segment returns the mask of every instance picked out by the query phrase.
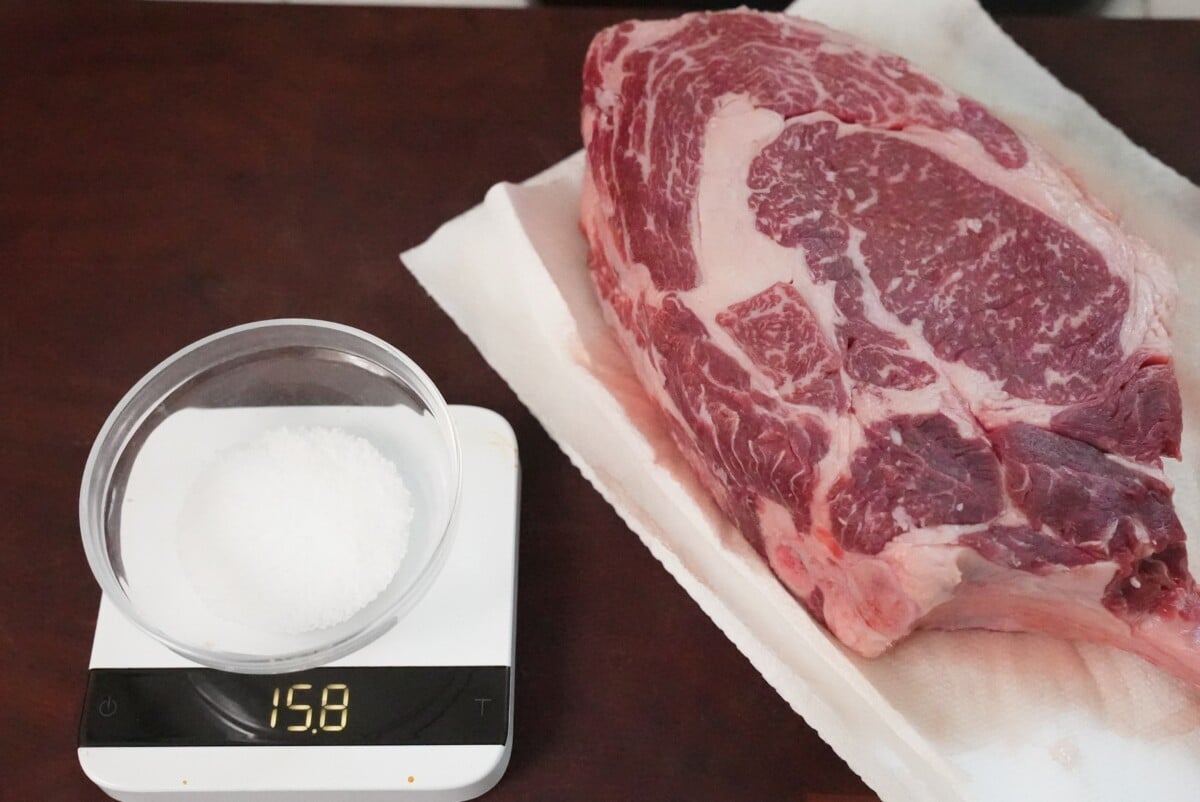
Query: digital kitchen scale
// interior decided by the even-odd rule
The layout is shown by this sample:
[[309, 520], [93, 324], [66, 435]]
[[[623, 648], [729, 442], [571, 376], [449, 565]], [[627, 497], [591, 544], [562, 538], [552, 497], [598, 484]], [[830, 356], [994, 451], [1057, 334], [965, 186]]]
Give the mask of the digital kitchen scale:
[[423, 598], [385, 634], [349, 655], [318, 668], [285, 674], [240, 674], [205, 668], [180, 656], [134, 626], [106, 597], [100, 603], [79, 737], [79, 760], [86, 775], [109, 795], [123, 801], [186, 794], [196, 800], [270, 799], [323, 800], [405, 798], [449, 801], [471, 799], [490, 789], [505, 771], [512, 747], [515, 610], [519, 475], [516, 441], [511, 428], [498, 414], [476, 407], [450, 406], [461, 449], [461, 490], [447, 560]]

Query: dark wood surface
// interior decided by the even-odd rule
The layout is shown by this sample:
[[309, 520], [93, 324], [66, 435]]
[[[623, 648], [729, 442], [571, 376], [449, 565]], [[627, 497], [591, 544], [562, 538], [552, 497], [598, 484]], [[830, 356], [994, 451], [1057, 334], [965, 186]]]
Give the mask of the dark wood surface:
[[[69, 5], [21, 4], [0, 10], [0, 630], [0, 798], [16, 800], [100, 800], [78, 767], [74, 743], [99, 592], [84, 561], [77, 528], [77, 487], [90, 443], [115, 402], [146, 370], [186, 343], [232, 324], [278, 316], [312, 316], [357, 326], [390, 340], [424, 366], [451, 401], [495, 408], [515, 425], [524, 465], [515, 749], [508, 774], [490, 797], [498, 800], [629, 799], [785, 799], [848, 802], [875, 798], [722, 636], [567, 461], [525, 409], [399, 264], [396, 254], [426, 238], [439, 223], [475, 204], [494, 181], [526, 177], [577, 149], [578, 69], [588, 39], [599, 27], [629, 15], [616, 10], [463, 11], [110, 2]], [[1013, 36], [1142, 145], [1194, 180], [1200, 179], [1200, 25], [1043, 18], [1006, 21]]]

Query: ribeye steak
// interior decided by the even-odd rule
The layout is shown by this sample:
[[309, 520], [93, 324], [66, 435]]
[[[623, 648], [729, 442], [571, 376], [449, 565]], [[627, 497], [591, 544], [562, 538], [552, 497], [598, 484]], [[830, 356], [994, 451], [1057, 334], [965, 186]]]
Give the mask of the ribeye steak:
[[582, 211], [592, 276], [607, 319], [677, 443], [702, 482], [783, 584], [844, 643], [863, 655], [876, 655], [917, 627], [1033, 630], [1114, 644], [1200, 685], [1200, 604], [1161, 459], [1180, 456], [1181, 410], [1168, 339], [1176, 286], [1160, 256], [1123, 228], [1040, 149], [976, 103], [891, 55], [816, 24], [779, 15], [734, 11], [614, 26], [595, 37], [585, 64], [582, 125], [588, 157]]

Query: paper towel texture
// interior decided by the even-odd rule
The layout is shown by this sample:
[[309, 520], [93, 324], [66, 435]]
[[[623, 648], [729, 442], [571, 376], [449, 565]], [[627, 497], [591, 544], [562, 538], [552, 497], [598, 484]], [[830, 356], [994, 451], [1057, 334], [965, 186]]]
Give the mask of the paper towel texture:
[[[723, 518], [684, 464], [602, 320], [588, 277], [577, 215], [583, 160], [579, 153], [524, 184], [493, 187], [483, 204], [442, 227], [427, 243], [403, 255], [404, 262], [526, 404], [572, 460], [694, 599], [784, 697], [884, 800], [1136, 799], [1189, 800], [1200, 794], [1200, 693], [1136, 658], [1107, 648], [1038, 636], [974, 632], [918, 633], [875, 661], [852, 656], [809, 618]], [[1200, 482], [1195, 471], [1200, 435], [1193, 411], [1200, 408], [1200, 332], [1182, 322], [1197, 319], [1200, 290], [1200, 190], [1132, 144], [1016, 47], [971, 0], [801, 0], [791, 10], [899, 53], [990, 108], [1052, 152], [1134, 231], [1158, 247], [1178, 273], [1181, 291], [1174, 342], [1185, 413], [1184, 464], [1169, 466], [1182, 521], [1191, 534], [1200, 529]]]

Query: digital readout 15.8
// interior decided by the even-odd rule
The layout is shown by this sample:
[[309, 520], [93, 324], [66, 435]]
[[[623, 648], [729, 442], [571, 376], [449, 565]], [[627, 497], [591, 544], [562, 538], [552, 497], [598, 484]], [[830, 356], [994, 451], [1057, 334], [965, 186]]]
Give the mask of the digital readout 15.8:
[[[280, 722], [281, 702], [284, 710], [295, 711], [304, 717], [284, 715], [287, 731], [298, 732], [307, 731], [311, 733], [324, 732], [337, 732], [345, 729], [348, 721], [350, 694], [347, 684], [337, 683], [325, 685], [321, 690], [316, 726], [314, 726], [314, 706], [305, 700], [312, 698], [313, 685], [308, 683], [296, 683], [285, 688], [274, 687], [269, 725], [274, 730]], [[293, 723], [287, 723], [286, 718], [291, 718]]]

